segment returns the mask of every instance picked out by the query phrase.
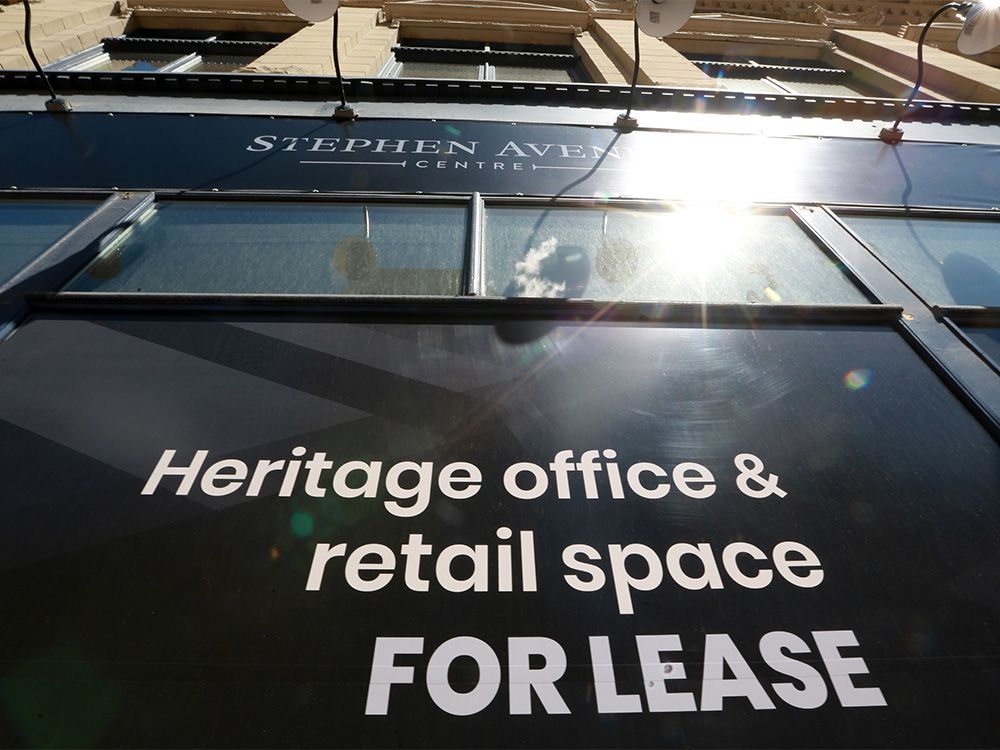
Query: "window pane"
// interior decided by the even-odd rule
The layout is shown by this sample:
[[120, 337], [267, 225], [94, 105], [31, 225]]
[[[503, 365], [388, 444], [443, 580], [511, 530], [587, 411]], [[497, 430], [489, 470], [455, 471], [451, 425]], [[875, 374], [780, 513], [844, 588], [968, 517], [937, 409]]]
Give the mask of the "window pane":
[[76, 291], [234, 293], [458, 295], [464, 256], [465, 207], [368, 206], [369, 233], [365, 240], [365, 208], [360, 205], [312, 205], [248, 202], [162, 202], [118, 238], [67, 288]]
[[863, 90], [865, 88], [848, 79], [841, 79], [841, 82], [833, 81], [803, 81], [789, 80], [779, 77], [774, 78], [796, 94], [823, 96], [843, 96], [847, 97], [866, 96], [879, 96], [877, 92]]
[[251, 64], [256, 58], [252, 56], [224, 55], [200, 55], [200, 61], [187, 70], [190, 72], [213, 72], [217, 73], [238, 71]]
[[961, 329], [975, 345], [979, 347], [986, 356], [990, 358], [996, 367], [1000, 369], [1000, 328], [995, 328], [965, 326]]
[[164, 66], [180, 58], [182, 55], [172, 54], [144, 55], [140, 56], [130, 53], [109, 53], [106, 58], [102, 56], [96, 63], [82, 65], [81, 69], [100, 71], [145, 72], [155, 71]]
[[1000, 222], [923, 218], [869, 217], [847, 216], [843, 220], [866, 241], [910, 287], [931, 304], [946, 305], [952, 304], [967, 305], [1000, 306]]
[[763, 79], [727, 78], [721, 76], [716, 79], [727, 90], [755, 94], [782, 94], [786, 93], [773, 84]]
[[6, 282], [56, 240], [89, 215], [95, 209], [95, 203], [88, 201], [27, 201], [17, 200], [0, 202], [0, 283]]
[[738, 303], [864, 303], [867, 299], [787, 216], [701, 209], [682, 209], [674, 211], [643, 211], [580, 209], [545, 210], [496, 208], [486, 211], [485, 273], [488, 295], [536, 297], [569, 297], [624, 300], [660, 300]]
[[473, 64], [422, 62], [404, 62], [397, 77], [408, 78], [437, 78], [460, 79], [479, 79], [479, 65]]
[[496, 80], [513, 81], [564, 82], [573, 82], [569, 69], [556, 67], [538, 67], [507, 65], [494, 65]]

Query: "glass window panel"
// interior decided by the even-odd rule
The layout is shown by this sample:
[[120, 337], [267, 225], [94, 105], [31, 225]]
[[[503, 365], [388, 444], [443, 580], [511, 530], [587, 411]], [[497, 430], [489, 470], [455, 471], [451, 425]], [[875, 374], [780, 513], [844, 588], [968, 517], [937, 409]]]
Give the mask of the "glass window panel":
[[1000, 221], [861, 216], [845, 216], [844, 221], [862, 237], [914, 291], [931, 304], [1000, 306]]
[[183, 55], [175, 54], [137, 55], [133, 53], [112, 53], [100, 57], [96, 61], [82, 65], [80, 69], [99, 71], [144, 72], [154, 71], [180, 58]]
[[877, 92], [867, 91], [861, 86], [853, 82], [847, 83], [850, 79], [843, 79], [839, 82], [835, 81], [801, 81], [789, 80], [779, 77], [774, 78], [795, 93], [804, 95], [853, 97], [860, 96], [878, 96]]
[[233, 72], [241, 70], [252, 63], [256, 58], [252, 56], [224, 55], [200, 55], [200, 60], [188, 69], [189, 72]]
[[478, 79], [480, 66], [475, 64], [426, 62], [403, 62], [398, 77], [407, 78], [435, 78], [458, 79]]
[[365, 229], [365, 211], [362, 205], [314, 205], [250, 202], [161, 202], [108, 247], [66, 288], [77, 291], [188, 293], [363, 294], [459, 295], [466, 233], [464, 206], [368, 206], [368, 238]]
[[782, 94], [787, 93], [770, 82], [762, 79], [726, 78], [719, 76], [716, 80], [727, 90], [755, 94]]
[[621, 300], [656, 300], [734, 303], [865, 303], [867, 299], [789, 217], [699, 208], [658, 211], [493, 208], [486, 212], [485, 261], [486, 293], [490, 295], [534, 297], [570, 297]]
[[494, 65], [496, 80], [513, 81], [564, 82], [573, 82], [569, 69], [557, 67], [542, 67], [507, 65]]
[[1000, 328], [994, 327], [993, 328], [964, 326], [962, 330], [975, 345], [979, 347], [986, 356], [990, 358], [996, 367], [1000, 369]]
[[53, 201], [15, 200], [0, 202], [0, 283], [6, 282], [56, 240], [89, 215], [97, 205], [92, 201]]

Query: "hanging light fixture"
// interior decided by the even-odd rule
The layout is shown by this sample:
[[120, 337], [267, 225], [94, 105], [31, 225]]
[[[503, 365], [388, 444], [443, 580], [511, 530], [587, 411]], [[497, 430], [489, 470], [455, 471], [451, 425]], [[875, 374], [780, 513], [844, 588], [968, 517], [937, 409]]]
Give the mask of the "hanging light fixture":
[[356, 120], [357, 114], [354, 108], [347, 103], [345, 94], [343, 81], [340, 68], [338, 46], [338, 12], [340, 0], [283, 0], [285, 6], [291, 13], [308, 22], [317, 23], [333, 18], [333, 57], [336, 75], [338, 83], [341, 103], [334, 111], [334, 118], [338, 120]]
[[661, 38], [670, 35], [682, 27], [694, 12], [696, 0], [637, 0], [635, 12], [634, 37], [634, 56], [635, 60], [629, 97], [629, 105], [625, 113], [618, 116], [615, 126], [620, 131], [631, 130], [638, 126], [637, 119], [631, 115], [634, 99], [640, 62], [639, 43], [639, 31], [655, 38]]
[[957, 40], [958, 49], [962, 54], [969, 55], [981, 54], [1000, 44], [1000, 0], [980, 0], [973, 2], [953, 2], [945, 4], [936, 10], [927, 21], [919, 37], [917, 49], [917, 74], [914, 87], [906, 101], [900, 109], [897, 117], [892, 126], [882, 128], [878, 137], [886, 143], [894, 145], [903, 139], [903, 131], [899, 125], [920, 89], [923, 77], [923, 46], [928, 30], [936, 18], [948, 10], [954, 10], [960, 17], [964, 17], [964, 24]]

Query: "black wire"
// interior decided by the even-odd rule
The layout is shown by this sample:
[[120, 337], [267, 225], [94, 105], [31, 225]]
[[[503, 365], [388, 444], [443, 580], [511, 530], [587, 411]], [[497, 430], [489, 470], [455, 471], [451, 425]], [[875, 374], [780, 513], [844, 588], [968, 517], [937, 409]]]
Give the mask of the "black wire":
[[29, 0], [23, 0], [25, 12], [25, 44], [28, 54], [38, 73], [42, 78], [51, 96], [51, 101], [56, 101], [58, 97], [48, 78], [36, 57], [32, 47], [30, 34], [31, 24], [31, 12]]
[[924, 73], [923, 56], [923, 49], [925, 38], [929, 30], [931, 25], [936, 18], [947, 10], [953, 9], [957, 10], [963, 7], [964, 3], [951, 2], [942, 6], [934, 12], [926, 23], [919, 37], [917, 51], [917, 75], [915, 80], [915, 84], [908, 98], [901, 108], [899, 114], [894, 123], [891, 129], [896, 130], [901, 120], [905, 116], [910, 105], [919, 91], [922, 83]]
[[347, 109], [347, 104], [344, 90], [344, 86], [340, 67], [338, 47], [338, 30], [339, 10], [333, 15], [333, 56], [336, 74], [339, 86], [341, 102], [343, 108]]
[[634, 40], [635, 62], [632, 78], [628, 108], [624, 116], [626, 118], [630, 117], [634, 102], [635, 96], [635, 91], [639, 72], [640, 62], [640, 48], [639, 29], [637, 16], [634, 23]]

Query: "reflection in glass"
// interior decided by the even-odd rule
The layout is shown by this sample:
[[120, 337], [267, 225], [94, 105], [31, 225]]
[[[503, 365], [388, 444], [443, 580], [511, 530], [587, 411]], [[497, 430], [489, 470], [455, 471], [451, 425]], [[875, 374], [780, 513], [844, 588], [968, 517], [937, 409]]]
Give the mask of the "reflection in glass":
[[95, 207], [95, 202], [78, 200], [60, 201], [11, 200], [0, 202], [0, 283], [6, 282], [56, 240], [89, 215]]
[[929, 304], [1000, 306], [1000, 221], [874, 216], [844, 216], [842, 220], [882, 257], [897, 275]]
[[964, 326], [962, 329], [965, 334], [992, 362], [997, 369], [1000, 370], [1000, 328], [996, 327], [980, 327]]
[[186, 72], [213, 72], [218, 73], [239, 71], [252, 63], [256, 58], [255, 56], [227, 55], [210, 55], [207, 54], [199, 56], [198, 62], [189, 68]]
[[493, 208], [486, 211], [484, 269], [487, 295], [535, 297], [575, 297], [616, 300], [647, 300], [734, 303], [811, 304], [863, 304], [868, 300], [788, 216], [751, 213], [712, 206], [689, 206], [675, 210], [573, 209]]
[[568, 83], [574, 81], [569, 69], [557, 67], [507, 65], [498, 64], [493, 66], [495, 79], [505, 81], [556, 82], [564, 82]]
[[859, 96], [881, 96], [881, 93], [867, 87], [852, 78], [848, 78], [844, 81], [816, 81], [786, 80], [778, 76], [776, 80], [795, 94], [806, 95], [855, 97]]
[[103, 71], [138, 72], [152, 72], [180, 58], [181, 54], [168, 54], [144, 55], [140, 56], [133, 53], [117, 53], [113, 52], [100, 56], [96, 61], [82, 65], [78, 69], [84, 70]]
[[476, 64], [430, 62], [415, 61], [402, 63], [397, 77], [404, 78], [430, 78], [474, 80], [480, 78], [480, 66]]
[[456, 295], [460, 293], [465, 239], [465, 208], [448, 206], [420, 207], [389, 205], [260, 203], [256, 202], [161, 202], [113, 241], [90, 266], [66, 288], [75, 291], [178, 293], [370, 294]]

